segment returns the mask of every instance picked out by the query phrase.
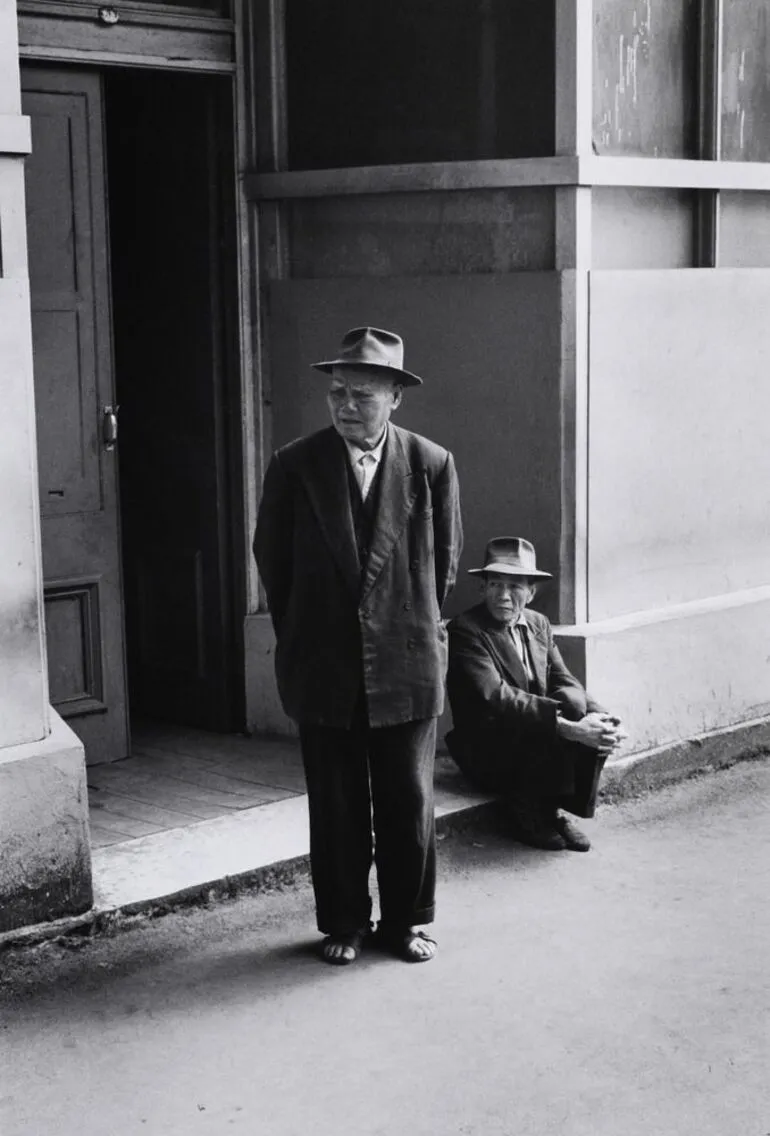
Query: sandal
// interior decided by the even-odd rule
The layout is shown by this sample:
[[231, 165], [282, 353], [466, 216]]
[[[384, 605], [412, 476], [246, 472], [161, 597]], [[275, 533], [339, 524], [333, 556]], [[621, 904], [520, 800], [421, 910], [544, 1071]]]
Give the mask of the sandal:
[[[414, 963], [420, 963], [429, 961], [434, 958], [437, 950], [437, 942], [422, 931], [414, 931], [410, 928], [400, 929], [392, 929], [380, 926], [376, 933], [376, 940], [379, 946], [403, 961]], [[433, 948], [428, 954], [415, 948], [418, 942], [428, 943]]]
[[[326, 963], [340, 966], [349, 965], [356, 961], [362, 948], [364, 940], [369, 932], [367, 928], [337, 935], [328, 935], [321, 944], [321, 956]], [[335, 947], [342, 947], [352, 950], [352, 955], [344, 955], [334, 956], [330, 954], [330, 950]]]

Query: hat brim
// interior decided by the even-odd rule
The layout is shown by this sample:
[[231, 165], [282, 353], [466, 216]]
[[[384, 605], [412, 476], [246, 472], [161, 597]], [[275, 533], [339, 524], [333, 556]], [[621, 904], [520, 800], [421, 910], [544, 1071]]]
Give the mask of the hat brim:
[[544, 572], [539, 570], [518, 568], [506, 563], [499, 563], [493, 562], [482, 568], [472, 569], [468, 569], [468, 574], [484, 574], [492, 572], [507, 575], [529, 578], [544, 578], [553, 579], [552, 573]]
[[370, 370], [388, 378], [395, 383], [405, 386], [414, 386], [423, 385], [423, 380], [415, 374], [399, 368], [390, 366], [357, 361], [348, 359], [338, 359], [311, 364], [312, 368], [331, 375], [333, 367], [347, 367]]

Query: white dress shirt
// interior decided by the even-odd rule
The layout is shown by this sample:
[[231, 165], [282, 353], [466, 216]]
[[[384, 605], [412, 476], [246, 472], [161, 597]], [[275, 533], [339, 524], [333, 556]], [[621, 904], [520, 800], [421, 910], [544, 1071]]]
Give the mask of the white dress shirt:
[[387, 427], [376, 445], [372, 450], [364, 450], [355, 444], [344, 439], [353, 473], [360, 490], [362, 499], [366, 500], [378, 469], [382, 456], [387, 434]]

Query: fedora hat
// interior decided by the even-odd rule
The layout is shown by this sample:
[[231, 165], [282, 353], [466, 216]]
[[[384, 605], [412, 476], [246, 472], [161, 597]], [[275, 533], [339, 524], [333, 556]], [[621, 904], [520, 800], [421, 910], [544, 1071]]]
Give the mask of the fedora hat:
[[469, 569], [469, 574], [481, 574], [489, 572], [535, 578], [552, 578], [552, 574], [537, 569], [535, 548], [530, 542], [522, 538], [498, 537], [489, 541], [486, 547], [484, 568]]
[[403, 339], [395, 333], [372, 327], [360, 327], [349, 330], [344, 336], [340, 349], [339, 356], [335, 359], [312, 364], [313, 368], [329, 374], [334, 367], [353, 367], [370, 369], [380, 372], [386, 372], [393, 381], [405, 386], [422, 385], [422, 379], [403, 368], [404, 352]]

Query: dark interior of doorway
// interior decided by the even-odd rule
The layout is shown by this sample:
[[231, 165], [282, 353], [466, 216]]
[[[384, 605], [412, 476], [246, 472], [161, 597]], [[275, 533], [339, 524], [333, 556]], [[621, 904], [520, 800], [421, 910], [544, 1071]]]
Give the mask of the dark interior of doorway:
[[219, 77], [136, 71], [110, 72], [104, 82], [116, 391], [119, 408], [119, 480], [129, 699], [131, 720], [148, 719], [224, 732], [242, 729], [244, 720], [241, 637], [243, 588], [236, 568], [244, 560], [236, 540], [238, 444], [238, 412], [233, 126], [230, 83]]

